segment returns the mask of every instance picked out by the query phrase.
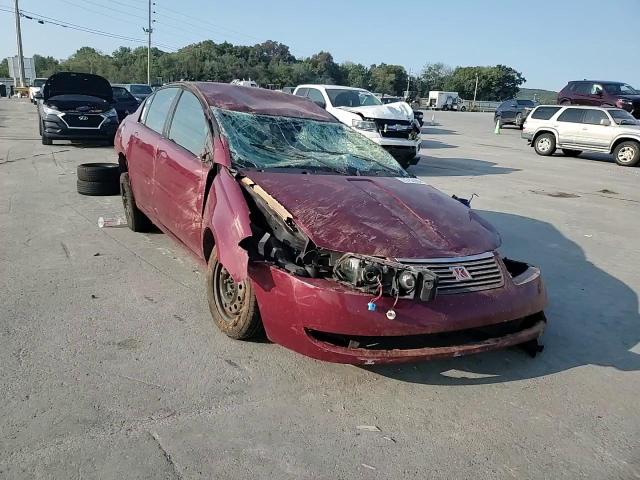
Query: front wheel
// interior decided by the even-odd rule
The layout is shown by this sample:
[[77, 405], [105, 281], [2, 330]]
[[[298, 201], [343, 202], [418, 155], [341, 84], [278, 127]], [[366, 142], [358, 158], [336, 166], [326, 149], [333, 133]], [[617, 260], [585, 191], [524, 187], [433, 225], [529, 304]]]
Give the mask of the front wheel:
[[623, 166], [627, 166], [629, 167], [638, 165], [640, 162], [640, 143], [633, 141], [625, 141], [616, 146], [614, 150], [614, 158], [617, 164]]
[[555, 136], [550, 133], [543, 133], [536, 138], [534, 142], [534, 148], [537, 154], [544, 156], [552, 156], [556, 149], [556, 145]]
[[236, 283], [223, 265], [218, 262], [216, 253], [214, 248], [208, 263], [207, 274], [207, 288], [209, 308], [214, 322], [221, 331], [231, 338], [242, 340], [250, 339], [259, 336], [262, 332], [263, 328], [253, 287], [249, 279]]
[[464, 106], [463, 105], [460, 109], [461, 112], [465, 112], [466, 111], [466, 107]]
[[575, 157], [579, 156], [582, 152], [582, 151], [571, 149], [562, 149], [563, 154], [568, 157]]
[[150, 231], [152, 227], [152, 223], [148, 217], [141, 211], [137, 207], [130, 184], [129, 172], [124, 172], [120, 174], [120, 190], [124, 209], [128, 227], [135, 232], [146, 232]]

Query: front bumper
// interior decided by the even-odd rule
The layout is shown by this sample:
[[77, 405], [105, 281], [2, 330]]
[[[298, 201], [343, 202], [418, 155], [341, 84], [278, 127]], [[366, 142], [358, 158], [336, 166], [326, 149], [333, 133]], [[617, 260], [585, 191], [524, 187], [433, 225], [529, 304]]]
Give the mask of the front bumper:
[[533, 138], [533, 132], [523, 131], [521, 131], [521, 138], [525, 139], [529, 142], [531, 142]]
[[63, 116], [56, 114], [47, 114], [42, 117], [43, 125], [43, 131], [49, 138], [57, 140], [94, 139], [109, 139], [113, 138], [118, 127], [118, 121], [117, 117], [105, 117], [101, 124], [95, 128], [81, 128], [69, 126], [63, 119]]
[[372, 297], [328, 280], [297, 277], [264, 263], [250, 264], [250, 274], [267, 336], [274, 342], [310, 357], [331, 362], [357, 364], [395, 363], [464, 355], [503, 348], [537, 339], [543, 332], [546, 322], [542, 312], [546, 304], [546, 293], [538, 270], [532, 267], [518, 278], [526, 277], [526, 281], [518, 286], [505, 271], [504, 287], [476, 292], [437, 296], [433, 301], [399, 300], [395, 308], [396, 318], [390, 321], [385, 314], [393, 305], [394, 299], [383, 297], [377, 303], [377, 311], [368, 311], [367, 304]]

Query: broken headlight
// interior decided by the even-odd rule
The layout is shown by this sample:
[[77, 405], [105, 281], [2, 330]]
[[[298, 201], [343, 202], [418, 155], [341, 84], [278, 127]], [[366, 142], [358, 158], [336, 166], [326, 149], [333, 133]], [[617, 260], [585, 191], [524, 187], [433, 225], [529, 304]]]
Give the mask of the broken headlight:
[[400, 298], [413, 298], [417, 297], [424, 301], [432, 300], [435, 296], [437, 288], [437, 275], [425, 268], [418, 268], [382, 259], [354, 254], [346, 254], [338, 259], [333, 267], [334, 274], [337, 279], [365, 292], [372, 294], [378, 294]]
[[371, 131], [375, 132], [377, 130], [375, 121], [363, 120], [353, 119], [352, 121], [352, 125], [355, 129], [367, 131]]

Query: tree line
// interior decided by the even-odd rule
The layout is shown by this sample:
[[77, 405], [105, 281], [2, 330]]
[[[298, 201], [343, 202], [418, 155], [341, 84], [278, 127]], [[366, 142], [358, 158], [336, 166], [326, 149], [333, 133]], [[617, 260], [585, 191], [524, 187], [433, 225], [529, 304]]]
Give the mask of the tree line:
[[[184, 47], [175, 52], [167, 52], [152, 47], [152, 83], [165, 83], [180, 80], [191, 80], [229, 82], [234, 79], [252, 79], [264, 87], [279, 88], [307, 83], [337, 84], [364, 88], [374, 92], [402, 96], [408, 85], [413, 96], [427, 97], [429, 90], [457, 91], [465, 99], [473, 99], [476, 77], [478, 81], [477, 100], [502, 100], [514, 97], [525, 80], [521, 73], [505, 65], [466, 67], [451, 67], [442, 63], [427, 64], [419, 75], [409, 75], [404, 66], [381, 63], [368, 66], [352, 62], [336, 63], [330, 53], [322, 51], [306, 58], [298, 59], [292, 55], [288, 46], [272, 40], [251, 46], [234, 45], [228, 42], [218, 43], [209, 40]], [[73, 71], [99, 74], [114, 83], [147, 83], [147, 49], [143, 47], [134, 48], [120, 47], [109, 56], [90, 47], [82, 47], [66, 59], [59, 60], [49, 56], [33, 55], [38, 76], [45, 77], [60, 71]], [[0, 77], [8, 77], [8, 65], [6, 59], [0, 65]]]

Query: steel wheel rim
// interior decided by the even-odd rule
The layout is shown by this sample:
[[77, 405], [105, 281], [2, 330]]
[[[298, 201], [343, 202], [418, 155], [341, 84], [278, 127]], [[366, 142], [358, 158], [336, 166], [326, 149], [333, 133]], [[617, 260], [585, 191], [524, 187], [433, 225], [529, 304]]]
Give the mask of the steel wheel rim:
[[627, 163], [633, 160], [633, 159], [635, 155], [635, 149], [632, 147], [626, 146], [621, 148], [618, 152], [617, 157], [619, 162], [623, 163]]
[[234, 323], [239, 316], [244, 305], [246, 296], [246, 282], [236, 283], [226, 269], [222, 265], [218, 263], [215, 268], [213, 285], [215, 302], [218, 309], [224, 320], [230, 323]]
[[538, 141], [538, 149], [543, 152], [547, 152], [550, 148], [551, 147], [551, 143], [549, 139], [547, 138], [543, 138], [539, 140]]

